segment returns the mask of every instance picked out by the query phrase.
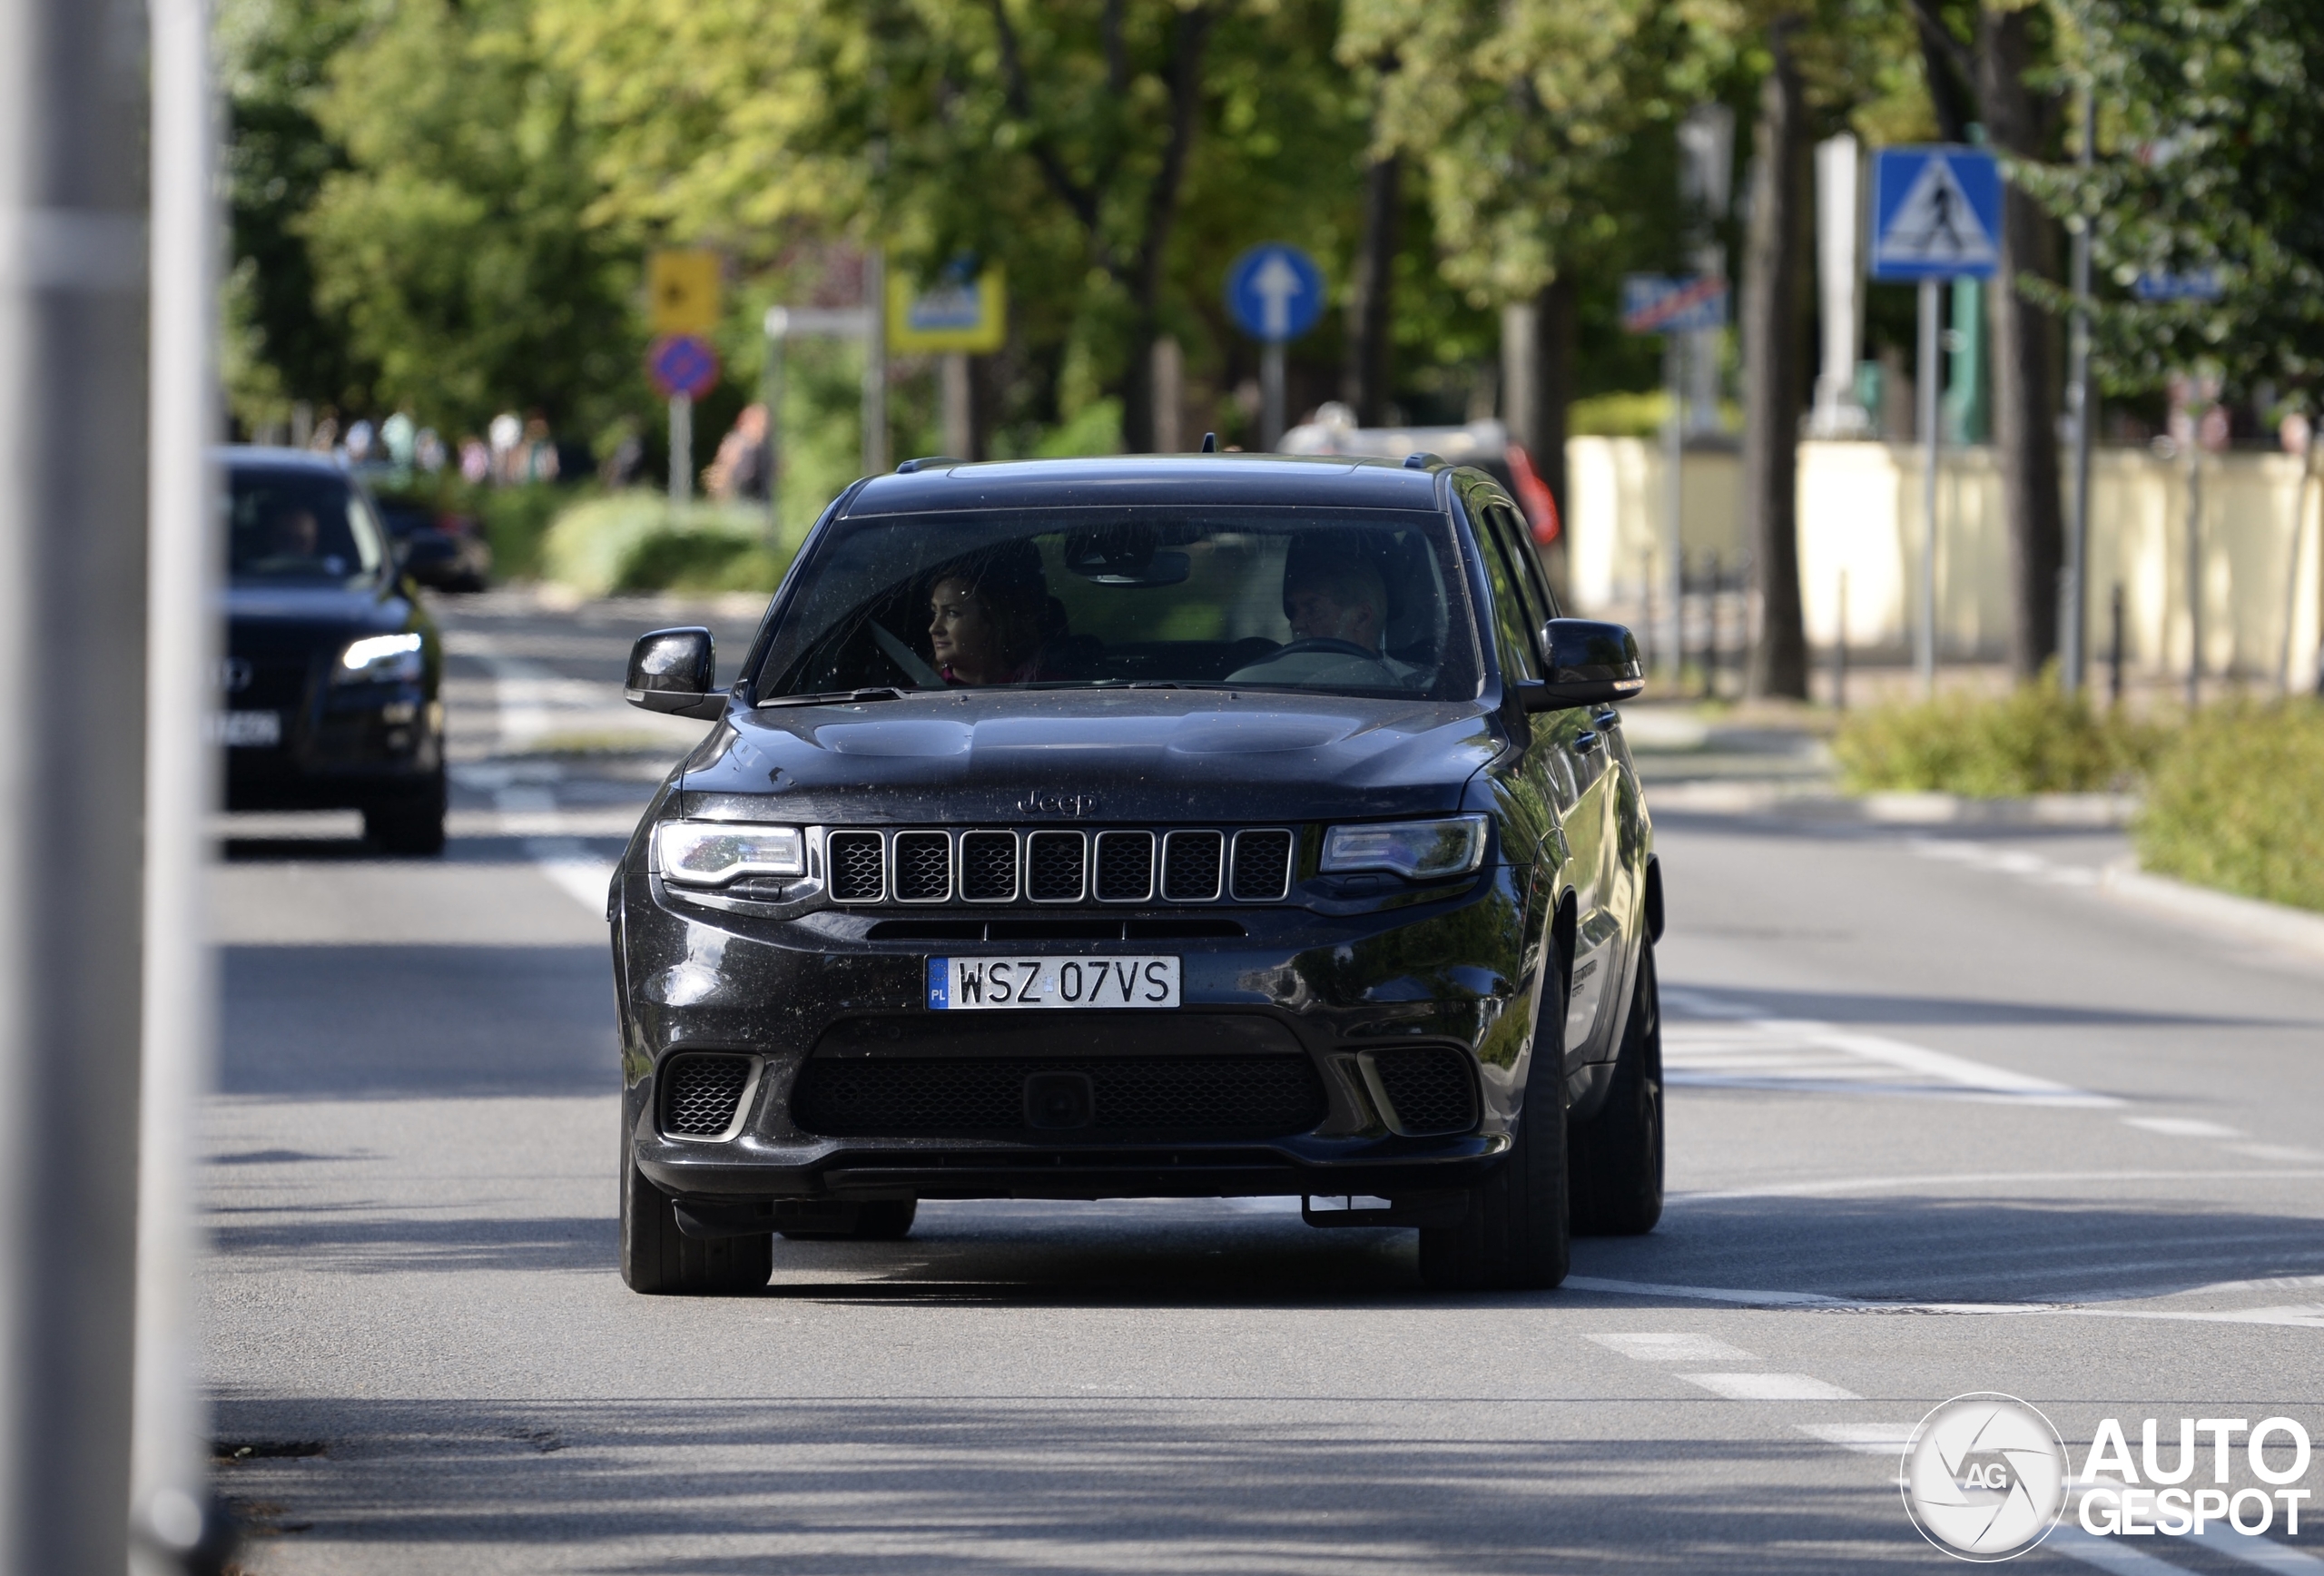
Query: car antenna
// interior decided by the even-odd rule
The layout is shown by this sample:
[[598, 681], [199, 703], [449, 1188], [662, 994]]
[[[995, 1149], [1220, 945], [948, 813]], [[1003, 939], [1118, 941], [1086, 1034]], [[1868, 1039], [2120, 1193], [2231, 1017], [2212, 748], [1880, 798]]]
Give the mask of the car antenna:
[[1206, 431], [1200, 448], [1200, 453], [1217, 453], [1217, 438], [1216, 431]]

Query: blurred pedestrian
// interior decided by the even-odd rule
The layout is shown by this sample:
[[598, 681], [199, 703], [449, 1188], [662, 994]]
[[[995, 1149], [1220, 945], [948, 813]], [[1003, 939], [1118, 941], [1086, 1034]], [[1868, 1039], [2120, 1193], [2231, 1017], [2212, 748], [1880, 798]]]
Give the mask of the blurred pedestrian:
[[459, 447], [459, 465], [462, 477], [470, 486], [479, 486], [487, 481], [492, 471], [492, 453], [485, 441], [472, 435], [462, 438]]
[[370, 458], [374, 445], [374, 428], [369, 420], [358, 419], [348, 427], [345, 445], [348, 458], [352, 461], [359, 464]]
[[422, 472], [432, 475], [441, 472], [447, 461], [447, 450], [443, 438], [431, 428], [423, 428], [416, 435], [413, 447], [414, 461]]
[[704, 488], [709, 496], [721, 501], [764, 500], [769, 485], [767, 412], [763, 403], [745, 406], [720, 443], [714, 458], [704, 473]]
[[525, 433], [523, 420], [515, 412], [503, 412], [494, 418], [488, 426], [487, 434], [490, 446], [492, 476], [497, 482], [507, 484], [521, 479], [516, 472], [517, 456]]

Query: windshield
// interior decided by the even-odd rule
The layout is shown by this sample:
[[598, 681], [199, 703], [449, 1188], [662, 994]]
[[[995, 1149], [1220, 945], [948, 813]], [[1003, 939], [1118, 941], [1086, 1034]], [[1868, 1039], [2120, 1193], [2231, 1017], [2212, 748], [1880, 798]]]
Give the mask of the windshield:
[[341, 583], [375, 577], [385, 557], [379, 527], [361, 495], [345, 478], [323, 471], [232, 469], [226, 504], [229, 576], [231, 581]]
[[1454, 544], [1443, 517], [1423, 511], [1255, 508], [1200, 510], [1108, 507], [878, 517], [840, 521], [805, 564], [761, 670], [756, 702], [866, 688], [1093, 687], [1146, 684], [1452, 698], [1473, 698], [1479, 688], [1478, 654]]

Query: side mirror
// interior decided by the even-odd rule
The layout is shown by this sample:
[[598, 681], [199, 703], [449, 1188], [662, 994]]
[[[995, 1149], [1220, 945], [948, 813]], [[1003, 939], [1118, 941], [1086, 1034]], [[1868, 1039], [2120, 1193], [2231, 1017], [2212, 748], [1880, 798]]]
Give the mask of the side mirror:
[[1548, 676], [1545, 680], [1519, 686], [1527, 712], [1548, 712], [1631, 700], [1642, 691], [1645, 680], [1638, 643], [1629, 629], [1618, 624], [1574, 618], [1547, 620], [1539, 635], [1540, 650]]
[[640, 636], [633, 647], [625, 684], [625, 698], [631, 704], [651, 712], [709, 721], [723, 714], [725, 695], [714, 692], [714, 646], [710, 630], [696, 626], [658, 630]]

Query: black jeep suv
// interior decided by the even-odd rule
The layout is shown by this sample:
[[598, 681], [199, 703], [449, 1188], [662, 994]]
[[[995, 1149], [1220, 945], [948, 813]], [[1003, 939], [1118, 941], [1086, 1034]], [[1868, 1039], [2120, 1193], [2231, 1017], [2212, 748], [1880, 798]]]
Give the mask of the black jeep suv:
[[1514, 504], [1488, 476], [1417, 454], [1405, 461], [1203, 456], [974, 465], [922, 461], [850, 488], [815, 526], [729, 689], [716, 689], [707, 631], [664, 629], [636, 643], [626, 687], [634, 704], [716, 724], [655, 796], [617, 870], [610, 902], [625, 1086], [621, 1139], [623, 1275], [640, 1292], [734, 1293], [765, 1284], [775, 1236], [901, 1236], [920, 1198], [1298, 1196], [1314, 1225], [1418, 1226], [1423, 1277], [1440, 1287], [1549, 1287], [1566, 1274], [1569, 1232], [1642, 1233], [1661, 1211], [1662, 1128], [1654, 942], [1662, 910], [1649, 824], [1614, 705], [1640, 689], [1637, 645], [1620, 626], [1560, 616]]

